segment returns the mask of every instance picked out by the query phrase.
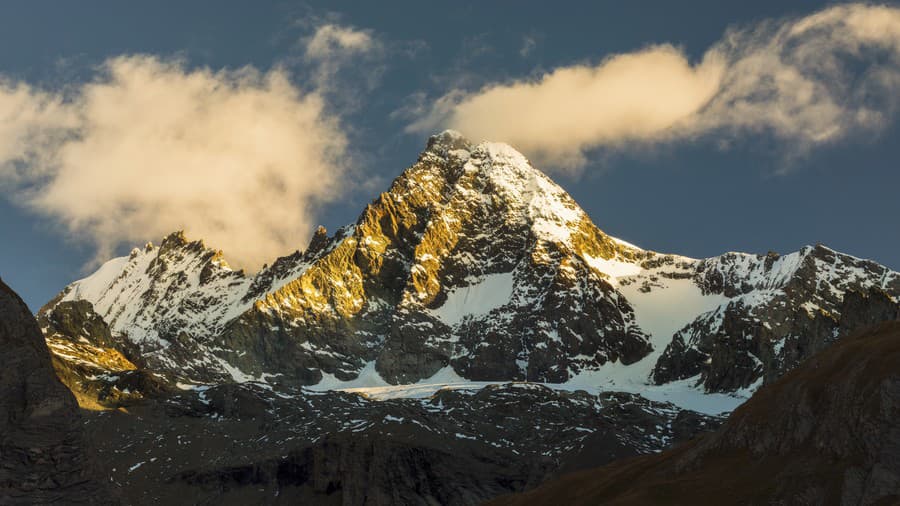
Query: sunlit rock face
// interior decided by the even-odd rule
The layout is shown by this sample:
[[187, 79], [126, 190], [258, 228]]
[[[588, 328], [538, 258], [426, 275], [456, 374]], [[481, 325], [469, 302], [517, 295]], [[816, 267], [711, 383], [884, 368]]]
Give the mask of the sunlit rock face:
[[[829, 344], [858, 314], [847, 294], [879, 292], [886, 305], [895, 304], [900, 293], [900, 275], [882, 266], [817, 246], [786, 255], [727, 254], [703, 260], [646, 251], [606, 235], [597, 228], [571, 197], [513, 148], [499, 143], [474, 143], [449, 130], [432, 138], [415, 163], [364, 209], [357, 221], [329, 236], [321, 227], [305, 250], [280, 258], [254, 275], [231, 269], [221, 253], [177, 233], [104, 264], [94, 275], [72, 284], [39, 312], [42, 328], [63, 362], [65, 347], [90, 345], [122, 354], [122, 359], [151, 374], [140, 380], [148, 388], [162, 384], [261, 381], [274, 385], [305, 385], [352, 380], [369, 365], [389, 384], [412, 383], [449, 370], [467, 380], [524, 380], [558, 383], [598, 377], [615, 385], [684, 382], [717, 392], [747, 391], [774, 379]], [[133, 376], [122, 362], [106, 372], [117, 378]], [[891, 311], [887, 310], [856, 319], [877, 320]], [[99, 393], [102, 385], [82, 387]]]
[[587, 258], [631, 258], [636, 253], [612, 241], [595, 227], [569, 196], [510, 147], [498, 144], [472, 145], [454, 133], [445, 133], [432, 139], [417, 163], [396, 179], [390, 188], [367, 207], [355, 225], [339, 232], [296, 278], [267, 294], [222, 334], [223, 348], [242, 350], [264, 340], [272, 345], [256, 356], [231, 357], [238, 366], [259, 374], [258, 364], [278, 364], [278, 372], [315, 379], [317, 369], [348, 380], [367, 362], [375, 360], [378, 372], [390, 382], [412, 382], [428, 377], [448, 365], [469, 379], [523, 379], [561, 382], [582, 368], [617, 360], [632, 363], [650, 352], [647, 336], [635, 326], [631, 307], [588, 262]]
[[447, 132], [432, 138], [419, 160], [363, 211], [357, 222], [326, 239], [320, 229], [307, 252], [282, 258], [253, 277], [230, 269], [218, 253], [177, 233], [104, 266], [96, 275], [70, 286], [41, 312], [49, 334], [72, 335], [72, 331], [52, 325], [48, 316], [70, 301], [89, 301], [93, 307], [68, 305], [66, 312], [96, 312], [109, 326], [113, 338], [103, 337], [105, 346], [118, 339], [120, 349], [135, 345], [149, 367], [199, 381], [239, 379], [241, 375], [305, 384], [317, 383], [324, 373], [349, 380], [368, 362], [375, 361], [377, 371], [389, 382], [415, 382], [449, 366], [469, 379], [564, 381], [580, 371], [612, 361], [633, 363], [650, 353], [649, 337], [635, 324], [633, 310], [603, 272], [590, 264], [595, 260], [634, 261], [642, 252], [614, 241], [596, 228], [574, 200], [512, 148], [502, 144], [471, 144], [456, 133]]

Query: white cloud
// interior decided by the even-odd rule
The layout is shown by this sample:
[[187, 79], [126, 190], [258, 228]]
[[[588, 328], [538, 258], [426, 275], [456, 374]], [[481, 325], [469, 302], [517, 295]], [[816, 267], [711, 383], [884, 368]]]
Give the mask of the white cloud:
[[314, 33], [307, 39], [305, 53], [307, 58], [314, 59], [321, 59], [332, 58], [338, 55], [369, 52], [376, 47], [376, 41], [369, 32], [331, 23], [327, 23], [317, 27]]
[[530, 35], [525, 35], [522, 40], [522, 44], [519, 51], [519, 55], [524, 58], [529, 56], [534, 50], [537, 46], [537, 40], [534, 36]]
[[782, 141], [786, 151], [801, 152], [863, 132], [877, 131], [889, 123], [895, 113], [900, 82], [900, 8], [852, 4], [833, 7], [799, 19], [768, 21], [751, 27], [732, 29], [697, 62], [690, 62], [681, 50], [669, 45], [652, 46], [636, 52], [611, 56], [596, 65], [580, 65], [558, 68], [535, 79], [490, 84], [476, 91], [451, 90], [415, 119], [407, 128], [415, 133], [451, 127], [476, 138], [510, 142], [549, 168], [578, 171], [586, 162], [586, 152], [598, 148], [615, 148], [697, 138], [704, 135], [737, 136], [746, 132], [765, 132]]
[[381, 42], [371, 31], [329, 22], [312, 25], [312, 33], [300, 40], [303, 50], [303, 59], [311, 70], [311, 79], [314, 87], [330, 97], [330, 103], [343, 105], [352, 109], [357, 106], [360, 83], [367, 90], [374, 88], [384, 70], [381, 60], [383, 56], [384, 48]]
[[338, 196], [347, 168], [346, 138], [338, 119], [327, 115], [323, 98], [318, 92], [304, 93], [291, 84], [285, 71], [278, 69], [263, 73], [249, 67], [236, 70], [185, 69], [184, 64], [143, 55], [109, 59], [92, 81], [62, 94], [7, 81], [0, 84], [0, 185], [19, 202], [60, 222], [70, 233], [95, 243], [99, 258], [108, 257], [117, 245], [135, 243], [180, 229], [225, 251], [228, 258], [249, 268], [303, 246], [314, 227], [315, 207]]

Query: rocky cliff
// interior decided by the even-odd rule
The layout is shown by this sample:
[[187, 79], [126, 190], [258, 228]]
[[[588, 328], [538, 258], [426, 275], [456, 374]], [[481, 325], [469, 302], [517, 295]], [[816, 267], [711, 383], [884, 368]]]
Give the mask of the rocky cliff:
[[0, 360], [0, 504], [113, 504], [94, 464], [94, 457], [86, 446], [81, 417], [75, 399], [55, 375], [49, 352], [34, 318], [22, 300], [0, 280], [0, 346], [3, 350]]

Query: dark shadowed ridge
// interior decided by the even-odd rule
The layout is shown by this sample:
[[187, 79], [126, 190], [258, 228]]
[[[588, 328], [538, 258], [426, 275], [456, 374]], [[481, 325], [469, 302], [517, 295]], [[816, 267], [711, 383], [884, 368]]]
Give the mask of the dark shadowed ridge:
[[875, 505], [900, 503], [900, 320], [878, 325], [843, 339], [771, 385], [763, 387], [716, 432], [662, 454], [631, 459], [595, 469], [573, 473], [524, 494], [505, 496], [488, 503], [494, 506], [534, 505], [743, 504], [855, 504]]
[[74, 397], [55, 375], [49, 353], [37, 323], [22, 299], [0, 280], [0, 364], [0, 504], [113, 504], [107, 492], [93, 473], [85, 449], [80, 415]]

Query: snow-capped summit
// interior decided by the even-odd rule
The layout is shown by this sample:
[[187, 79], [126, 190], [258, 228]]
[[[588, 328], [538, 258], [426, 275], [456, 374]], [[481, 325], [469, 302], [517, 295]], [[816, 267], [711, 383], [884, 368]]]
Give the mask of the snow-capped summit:
[[447, 130], [429, 140], [428, 148], [419, 161], [432, 158], [435, 163], [431, 168], [440, 167], [443, 160], [453, 161], [454, 174], [448, 175], [456, 185], [449, 191], [461, 194], [459, 200], [469, 199], [489, 202], [501, 210], [512, 225], [523, 223], [528, 224], [535, 239], [563, 243], [571, 246], [572, 235], [578, 233], [583, 223], [591, 221], [581, 208], [564, 190], [538, 169], [532, 166], [525, 156], [507, 144], [494, 142], [471, 143], [458, 132]]
[[159, 308], [165, 311], [167, 326], [176, 327], [188, 333], [197, 333], [221, 328], [235, 313], [241, 311], [236, 294], [248, 287], [249, 279], [242, 271], [233, 271], [224, 260], [222, 252], [207, 248], [202, 241], [189, 241], [180, 230], [164, 238], [158, 247], [149, 242], [144, 248], [134, 248], [128, 257], [115, 258], [105, 263], [93, 274], [70, 285], [62, 294], [61, 302], [80, 300], [91, 302], [95, 311], [103, 317], [114, 333], [128, 334], [130, 339], [140, 342], [153, 342], [164, 338], [168, 331], [161, 326]]

